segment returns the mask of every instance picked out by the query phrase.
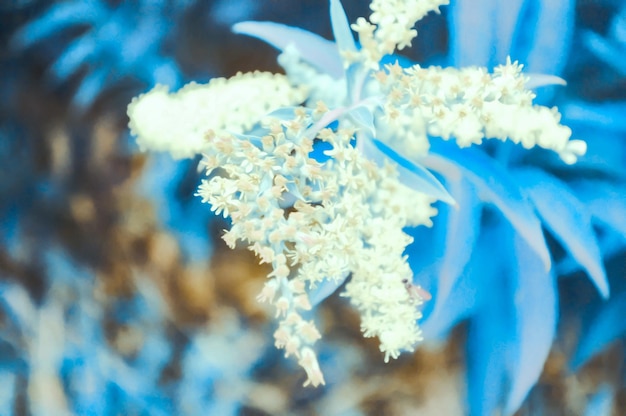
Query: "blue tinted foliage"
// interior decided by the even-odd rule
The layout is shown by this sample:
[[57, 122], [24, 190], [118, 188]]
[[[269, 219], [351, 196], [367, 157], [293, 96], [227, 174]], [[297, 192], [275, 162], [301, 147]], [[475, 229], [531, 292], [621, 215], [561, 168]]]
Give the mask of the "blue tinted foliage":
[[[121, 2], [117, 6], [101, 0], [91, 0], [86, 2], [74, 1], [60, 2], [52, 6], [41, 15], [21, 28], [13, 37], [12, 44], [15, 49], [22, 50], [56, 39], [64, 44], [65, 48], [49, 67], [49, 75], [54, 82], [66, 84], [75, 77], [81, 78], [72, 100], [80, 108], [89, 107], [102, 93], [128, 78], [139, 80], [149, 87], [159, 82], [173, 87], [178, 86], [181, 80], [180, 70], [174, 59], [165, 55], [162, 50], [165, 40], [171, 33], [176, 20], [190, 3], [186, 2], [153, 1]], [[75, 36], [68, 35], [77, 29], [80, 33]]]
[[[467, 407], [472, 415], [510, 414], [527, 405], [554, 343], [572, 345], [564, 349], [570, 372], [580, 371], [596, 356], [626, 337], [626, 82], [626, 7], [615, 1], [533, 0], [458, 0], [442, 10], [447, 23], [448, 45], [445, 58], [439, 50], [431, 55], [451, 66], [481, 65], [491, 68], [510, 57], [525, 65], [525, 72], [562, 77], [568, 84], [560, 87], [558, 78], [534, 78], [540, 103], [557, 106], [573, 137], [587, 142], [588, 152], [574, 165], [566, 166], [549, 152], [493, 141], [466, 149], [435, 139], [428, 157], [402, 154], [371, 136], [369, 153], [399, 162], [412, 186], [440, 197], [433, 227], [407, 230], [416, 240], [407, 251], [416, 282], [434, 296], [424, 307], [423, 333], [426, 339], [445, 339], [459, 324], [465, 329]], [[1, 69], [1, 112], [20, 116], [10, 121], [0, 116], [0, 159], [7, 174], [0, 176], [0, 414], [14, 414], [23, 408], [33, 414], [239, 414], [260, 382], [255, 378], [272, 364], [269, 328], [263, 333], [230, 307], [221, 307], [207, 324], [181, 326], [166, 295], [172, 284], [163, 272], [161, 286], [136, 265], [125, 267], [134, 289], [120, 297], [108, 296], [98, 275], [110, 266], [108, 257], [91, 255], [120, 244], [115, 234], [130, 221], [120, 212], [102, 208], [123, 185], [112, 180], [111, 192], [94, 193], [95, 213], [107, 217], [107, 227], [72, 223], [63, 210], [71, 210], [87, 186], [106, 187], [97, 180], [118, 168], [114, 163], [99, 170], [78, 160], [88, 155], [79, 125], [68, 140], [70, 171], [66, 177], [54, 170], [54, 147], [47, 133], [38, 135], [29, 127], [42, 122], [28, 100], [19, 105], [18, 92], [30, 88], [9, 65]], [[175, 88], [187, 81], [174, 39], [183, 17], [195, 4], [190, 1], [89, 1], [55, 1], [9, 36], [12, 53], [44, 52], [47, 78], [62, 87], [71, 86], [74, 107], [87, 110], [108, 92], [125, 99], [160, 82]], [[198, 181], [195, 161], [177, 163], [157, 155], [143, 164], [129, 191], [147, 200], [156, 218], [149, 231], [174, 235], [185, 262], [203, 265], [213, 253], [207, 230], [211, 211], [192, 195]], [[334, 43], [312, 32], [271, 22], [243, 22], [233, 25], [233, 32], [259, 38], [280, 49], [295, 45], [304, 61], [338, 80], [347, 74], [352, 98], [359, 99], [359, 67], [344, 68]], [[333, 345], [319, 356], [329, 368], [327, 390], [337, 392], [349, 373], [367, 374], [346, 346]], [[219, 0], [208, 7], [215, 21], [230, 24], [263, 7], [260, 2]], [[339, 0], [330, 0], [330, 29], [343, 49], [359, 48], [347, 26], [356, 16], [346, 15]], [[587, 415], [610, 415], [618, 390], [605, 385], [589, 400]], [[138, 238], [122, 248], [142, 260], [156, 243], [152, 237]], [[314, 306], [338, 290], [343, 282], [322, 282], [309, 298]], [[372, 123], [371, 114], [356, 106], [349, 115], [364, 127]], [[600, 24], [582, 16], [594, 6], [607, 16]], [[142, 85], [131, 92], [121, 91], [130, 79]], [[325, 161], [324, 148], [314, 148], [316, 159]], [[248, 284], [237, 281], [229, 285], [245, 292]], [[128, 226], [135, 237], [148, 231]], [[236, 280], [238, 271], [234, 266], [228, 277]], [[22, 2], [19, 7], [33, 7], [34, 2]], [[129, 166], [138, 161], [127, 154]], [[566, 329], [580, 327], [573, 335]]]
[[[623, 125], [623, 102], [588, 102], [585, 98], [558, 94], [552, 102], [563, 110], [563, 123], [573, 128], [573, 136], [586, 140], [589, 150], [579, 163], [568, 169], [559, 169], [556, 162], [539, 154], [536, 158], [523, 157], [518, 148], [505, 148], [506, 144], [474, 150], [436, 149], [433, 158], [440, 158], [450, 165], [431, 163], [429, 167], [451, 177], [458, 176], [455, 170], [474, 183], [465, 192], [473, 192], [491, 216], [489, 221], [480, 221], [480, 216], [465, 216], [474, 226], [446, 228], [451, 237], [434, 240], [445, 245], [444, 253], [469, 248], [479, 227], [482, 235], [490, 229], [489, 240], [479, 239], [474, 256], [481, 250], [480, 243], [490, 246], [491, 259], [469, 264], [466, 271], [454, 273], [457, 279], [450, 292], [450, 267], [438, 262], [437, 303], [443, 303], [427, 319], [424, 328], [443, 332], [458, 322], [469, 318], [468, 369], [472, 414], [492, 414], [495, 408], [503, 406], [506, 414], [515, 412], [538, 378], [555, 335], [558, 303], [553, 272], [549, 272], [548, 245], [539, 227], [553, 235], [566, 254], [559, 254], [559, 264], [569, 263], [569, 273], [582, 268], [598, 290], [596, 313], [581, 333], [581, 342], [574, 358], [574, 365], [580, 365], [615, 339], [625, 334], [623, 284], [611, 285], [610, 281], [623, 279], [623, 268], [605, 269], [605, 261], [625, 251], [623, 220], [626, 206], [626, 184], [623, 169], [626, 164], [626, 131]], [[520, 1], [507, 3], [458, 1], [452, 6], [449, 16], [451, 34], [450, 63], [490, 65], [500, 62], [508, 55], [526, 65], [527, 70], [558, 75], [576, 56], [569, 58], [572, 36], [583, 36], [591, 53], [607, 63], [620, 60], [619, 37], [626, 28], [620, 11], [611, 21], [611, 38], [591, 41], [590, 33], [574, 28], [574, 2]], [[497, 284], [480, 279], [491, 274], [496, 261], [502, 262]], [[617, 235], [610, 248], [604, 246], [605, 233]], [[467, 256], [458, 255], [454, 271], [467, 263]], [[504, 232], [503, 219], [511, 224], [516, 232]], [[474, 302], [466, 299], [479, 292], [489, 292]], [[454, 317], [449, 309], [455, 302], [461, 302]], [[493, 216], [494, 207], [501, 215]], [[410, 255], [421, 255], [418, 249]]]
[[[622, 235], [626, 196], [623, 168], [626, 164], [626, 141], [621, 103], [589, 103], [582, 97], [554, 96], [555, 90], [543, 88], [538, 93], [540, 99], [563, 107], [564, 124], [573, 127], [573, 136], [585, 140], [589, 148], [586, 156], [574, 167], [566, 169], [550, 155], [534, 151], [529, 158], [526, 151], [509, 143], [489, 143], [473, 149], [459, 149], [449, 143], [434, 141], [430, 154], [418, 163], [439, 174], [457, 207], [440, 206], [433, 230], [413, 230], [416, 242], [408, 251], [417, 281], [435, 295], [435, 304], [426, 306], [424, 331], [427, 336], [440, 337], [462, 320], [469, 320], [468, 359], [469, 404], [473, 414], [491, 414], [498, 408], [511, 415], [519, 408], [540, 375], [556, 334], [559, 305], [555, 271], [564, 271], [563, 264], [570, 264], [569, 273], [582, 268], [597, 289], [601, 298], [609, 298], [611, 290], [607, 275], [620, 270], [605, 270], [605, 260], [626, 248], [623, 239], [606, 250], [596, 224], [603, 223]], [[537, 88], [545, 84], [563, 84], [558, 77], [567, 65], [574, 36], [589, 36], [574, 27], [575, 3], [568, 0], [553, 2], [519, 1], [506, 3], [465, 1], [455, 2], [448, 11], [450, 32], [449, 65], [482, 65], [491, 67], [504, 61], [508, 55], [525, 65], [527, 71], [537, 74], [532, 81]], [[602, 308], [612, 306], [603, 322], [595, 322], [597, 333], [592, 333], [594, 350], [578, 354], [583, 361], [624, 331], [621, 325], [609, 324], [622, 300], [618, 292]], [[351, 48], [352, 36], [344, 30], [343, 11], [331, 0], [334, 36], [347, 50]], [[261, 23], [246, 22], [239, 32], [259, 37], [282, 49], [287, 45], [271, 41], [279, 35], [272, 27], [263, 33], [252, 29]], [[379, 151], [402, 166], [414, 166], [411, 161], [374, 139]], [[550, 233], [565, 252], [555, 268], [555, 241], [549, 244], [544, 235]], [[613, 19], [611, 32], [614, 38], [622, 35], [623, 18], [619, 15]], [[299, 51], [305, 60], [312, 62], [318, 48], [309, 45]], [[324, 298], [336, 287], [329, 282], [317, 290]], [[605, 47], [601, 49], [617, 61], [620, 53]], [[598, 46], [590, 51], [607, 62]]]
[[[1, 406], [10, 406], [15, 400], [14, 393], [19, 380], [27, 380], [32, 390], [28, 397], [28, 408], [35, 414], [116, 414], [120, 412], [157, 415], [202, 413], [207, 409], [214, 409], [215, 414], [236, 415], [248, 388], [242, 381], [246, 379], [264, 348], [262, 338], [254, 332], [241, 330], [238, 316], [231, 316], [215, 328], [195, 332], [181, 350], [183, 370], [180, 378], [173, 384], [163, 379], [163, 374], [175, 358], [170, 311], [159, 291], [150, 281], [138, 278], [136, 282], [138, 290], [132, 298], [103, 304], [97, 301], [98, 291], [91, 273], [72, 264], [65, 253], [49, 252], [45, 261], [49, 277], [49, 292], [37, 304], [24, 289], [14, 283], [4, 283], [0, 288], [0, 311], [6, 323], [1, 333], [3, 344], [2, 377], [5, 382]], [[120, 331], [111, 339], [102, 323], [122, 325]], [[225, 385], [238, 390], [237, 394], [224, 394]], [[58, 397], [50, 394], [56, 390]]]

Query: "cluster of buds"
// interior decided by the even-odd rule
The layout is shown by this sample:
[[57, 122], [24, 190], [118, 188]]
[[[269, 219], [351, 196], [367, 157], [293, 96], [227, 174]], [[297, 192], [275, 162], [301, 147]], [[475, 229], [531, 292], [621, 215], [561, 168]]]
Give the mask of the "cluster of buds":
[[[351, 28], [360, 35], [361, 49], [356, 50], [351, 37], [340, 40], [350, 48], [340, 51], [345, 61], [345, 77], [338, 79], [323, 75], [287, 47], [280, 60], [288, 75], [257, 72], [213, 81], [206, 85], [190, 84], [172, 95], [161, 85], [133, 100], [128, 109], [131, 130], [142, 148], [170, 152], [175, 158], [204, 154], [202, 164], [207, 175], [197, 193], [216, 213], [232, 219], [232, 227], [222, 236], [231, 249], [240, 241], [273, 268], [258, 299], [274, 306], [279, 325], [274, 334], [276, 346], [297, 359], [308, 375], [306, 383], [315, 386], [325, 383], [313, 347], [321, 334], [307, 314], [317, 300], [310, 296], [320, 285], [335, 288], [345, 283], [344, 295], [359, 312], [364, 336], [377, 336], [386, 361], [413, 347], [422, 337], [417, 321], [421, 318], [420, 304], [431, 296], [415, 284], [404, 251], [412, 239], [402, 230], [406, 227], [430, 226], [435, 198], [422, 192], [430, 188], [406, 182], [405, 172], [420, 171], [401, 155], [411, 159], [428, 154], [430, 136], [456, 140], [460, 147], [481, 143], [484, 138], [508, 139], [527, 148], [537, 146], [555, 151], [568, 164], [585, 152], [585, 142], [570, 139], [571, 130], [560, 124], [557, 110], [531, 104], [535, 94], [526, 89], [528, 78], [521, 74], [521, 65], [509, 61], [490, 74], [483, 68], [400, 67], [396, 64], [379, 69], [380, 58], [409, 45], [417, 33], [413, 28], [415, 22], [449, 1], [445, 0], [372, 0], [370, 21], [360, 17]], [[335, 27], [343, 10], [338, 0], [331, 0]], [[324, 156], [316, 155], [316, 144], [323, 144]], [[337, 33], [350, 33], [346, 23]], [[443, 191], [437, 196], [444, 200], [449, 195]], [[418, 180], [429, 182], [427, 173]]]
[[[276, 346], [285, 350], [287, 356], [295, 356], [308, 374], [307, 384], [317, 385], [324, 382], [311, 345], [321, 337], [313, 322], [301, 315], [311, 308], [308, 290], [326, 282], [339, 284], [351, 275], [344, 294], [363, 315], [362, 328], [365, 336], [379, 336], [386, 359], [397, 356], [403, 350], [411, 350], [422, 337], [416, 322], [421, 316], [414, 297], [407, 291], [404, 282], [413, 276], [402, 252], [412, 239], [402, 231], [405, 226], [431, 225], [430, 217], [436, 212], [429, 206], [434, 199], [399, 184], [394, 166], [388, 164], [381, 169], [362, 155], [352, 144], [355, 130], [343, 129], [336, 131], [326, 128], [316, 131], [315, 124], [328, 113], [324, 104], [320, 103], [315, 111], [296, 106], [284, 119], [267, 117], [262, 121], [264, 135], [242, 137], [210, 131], [206, 136], [203, 164], [209, 177], [202, 182], [198, 194], [215, 212], [232, 218], [232, 225], [223, 238], [233, 248], [238, 240], [243, 242], [265, 263], [271, 264], [273, 269], [259, 299], [274, 305], [279, 326], [275, 334]], [[321, 163], [311, 156], [314, 139], [328, 143], [327, 160]]]
[[397, 65], [388, 65], [385, 70], [377, 71], [376, 77], [385, 97], [384, 109], [385, 117], [381, 118], [381, 131], [385, 131], [389, 141], [409, 154], [422, 155], [428, 151], [429, 137], [440, 137], [446, 140], [453, 138], [460, 147], [467, 147], [473, 144], [481, 144], [484, 138], [495, 138], [520, 143], [525, 149], [536, 146], [554, 151], [567, 163], [574, 163], [579, 155], [585, 154], [586, 144], [579, 140], [570, 140], [571, 130], [559, 123], [560, 115], [556, 109], [532, 104], [535, 94], [524, 87], [529, 79], [521, 73], [523, 66], [509, 60], [505, 64], [497, 67], [491, 75], [484, 68], [470, 67], [461, 69], [433, 67], [424, 68], [417, 65], [404, 69]]
[[358, 18], [355, 24], [351, 25], [352, 30], [358, 34], [361, 48], [358, 52], [344, 51], [346, 59], [353, 62], [360, 61], [373, 68], [377, 68], [382, 57], [410, 46], [413, 39], [417, 36], [417, 32], [414, 28], [415, 24], [431, 11], [438, 12], [440, 6], [449, 4], [449, 0], [374, 0], [369, 4], [372, 12], [368, 20], [363, 17]]

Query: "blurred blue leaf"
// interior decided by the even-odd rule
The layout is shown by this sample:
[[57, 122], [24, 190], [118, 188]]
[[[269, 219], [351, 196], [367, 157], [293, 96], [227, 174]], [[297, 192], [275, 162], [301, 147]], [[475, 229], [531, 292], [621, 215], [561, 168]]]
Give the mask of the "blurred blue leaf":
[[98, 39], [94, 37], [92, 33], [87, 34], [72, 41], [65, 50], [56, 60], [50, 68], [56, 79], [63, 81], [72, 76], [79, 68], [82, 65], [88, 61], [99, 48]]
[[[467, 380], [470, 414], [477, 416], [482, 415], [491, 415], [502, 406], [509, 382], [507, 373], [512, 359], [510, 353], [514, 339], [513, 329], [514, 321], [510, 299], [507, 295], [511, 290], [508, 279], [501, 278], [505, 248], [502, 244], [493, 245], [494, 240], [498, 237], [498, 230], [495, 226], [484, 233], [479, 241], [487, 243], [479, 246], [482, 253], [473, 260], [470, 267], [477, 267], [472, 273], [477, 291], [488, 289], [489, 293], [479, 294], [483, 301], [476, 305], [474, 313], [469, 324], [467, 344]], [[454, 299], [452, 294], [450, 300]], [[485, 265], [481, 264], [485, 260]]]
[[[434, 314], [440, 313], [445, 308], [451, 306], [446, 300], [450, 292], [456, 283], [456, 279], [462, 276], [476, 245], [476, 241], [479, 233], [482, 207], [477, 198], [473, 186], [463, 178], [457, 181], [447, 181], [446, 186], [457, 203], [457, 207], [445, 206], [438, 209], [438, 218], [444, 223], [439, 223], [438, 227], [445, 235], [445, 241], [440, 244], [444, 251], [437, 258], [441, 259], [438, 269], [438, 286]], [[483, 242], [488, 245], [488, 242]]]
[[560, 106], [559, 109], [566, 123], [571, 122], [575, 122], [584, 125], [588, 125], [608, 131], [626, 132], [626, 117], [623, 116], [626, 114], [626, 101], [596, 103], [592, 103], [572, 100]]
[[13, 284], [8, 284], [4, 282], [0, 284], [0, 305], [8, 317], [14, 322], [17, 327], [26, 332], [27, 335], [31, 335], [36, 330], [37, 314], [36, 307], [27, 292], [20, 286]]
[[526, 73], [525, 75], [529, 78], [525, 86], [528, 89], [534, 89], [547, 86], [554, 85], [559, 85], [563, 86], [568, 85], [566, 81], [560, 77], [554, 75], [535, 73]]
[[109, 71], [105, 68], [98, 68], [88, 74], [82, 81], [74, 97], [74, 101], [79, 107], [84, 108], [88, 107], [91, 103], [95, 101], [97, 97], [102, 91], [102, 87], [106, 82], [109, 77]]
[[558, 302], [555, 278], [551, 270], [546, 271], [542, 262], [535, 250], [528, 246], [528, 242], [522, 239], [516, 234], [512, 239], [517, 260], [510, 266], [513, 279], [513, 287], [512, 300], [515, 312], [515, 318], [512, 323], [515, 333], [515, 340], [511, 362], [513, 366], [511, 373], [511, 389], [506, 401], [505, 414], [513, 414], [521, 405], [530, 390], [538, 380], [548, 356], [555, 334], [557, 323]]
[[330, 0], [330, 15], [332, 28], [335, 41], [338, 49], [342, 51], [356, 51], [357, 49], [349, 22], [340, 0]]
[[599, 35], [591, 31], [584, 31], [582, 35], [582, 39], [586, 47], [601, 60], [623, 76], [626, 76], [626, 63], [622, 58], [626, 52], [626, 45], [621, 45], [610, 39], [606, 39]]
[[78, 109], [86, 109], [107, 89], [126, 77], [144, 82], [151, 86], [155, 80], [165, 81], [172, 87], [176, 87], [180, 81], [180, 71], [173, 60], [165, 58], [159, 51], [166, 37], [170, 35], [172, 24], [189, 5], [189, 2], [179, 2], [169, 5], [164, 2], [156, 2], [145, 0], [137, 2], [124, 2], [112, 4], [104, 0], [92, 0], [86, 3], [74, 0], [51, 6], [48, 11], [24, 26], [13, 38], [14, 48], [25, 49], [40, 43], [49, 42], [48, 38], [67, 29], [75, 29], [67, 34], [80, 33], [69, 40], [61, 39], [66, 45], [49, 69], [49, 73], [54, 81], [66, 83], [78, 75], [81, 68], [86, 68], [85, 74], [74, 97], [73, 105]]
[[455, 204], [454, 200], [438, 179], [425, 168], [403, 157], [394, 150], [384, 143], [377, 139], [366, 139], [361, 141], [362, 145], [367, 156], [381, 165], [386, 158], [398, 165], [399, 178], [402, 184], [416, 190], [448, 203]]
[[[448, 14], [450, 22], [450, 48], [451, 64], [458, 67], [473, 65], [491, 66], [493, 62], [494, 38], [497, 32], [494, 26], [499, 22], [494, 9], [499, 2], [493, 0], [458, 0], [450, 10]], [[519, 10], [520, 1], [516, 0], [511, 7], [512, 11]], [[513, 25], [507, 26], [512, 29]]]
[[68, 1], [59, 3], [52, 6], [40, 17], [29, 23], [17, 32], [14, 36], [13, 41], [14, 47], [25, 48], [42, 41], [58, 32], [71, 26], [84, 24], [87, 25], [95, 23], [105, 15], [106, 11], [102, 6], [100, 1], [87, 0], [85, 1]]
[[[454, 267], [465, 266], [454, 278], [451, 288], [447, 289], [442, 284], [438, 272], [436, 281], [437, 289], [427, 288], [434, 293], [437, 303], [436, 308], [429, 313], [425, 313], [425, 319], [422, 324], [422, 328], [426, 337], [438, 339], [446, 335], [456, 324], [472, 315], [476, 309], [483, 308], [483, 302], [497, 290], [489, 285], [501, 277], [501, 268], [500, 259], [495, 255], [501, 246], [494, 247], [493, 243], [498, 237], [491, 228], [482, 230], [478, 236], [480, 229], [476, 228], [472, 230], [464, 230], [469, 234], [465, 236], [457, 235], [462, 239], [472, 238], [477, 239], [474, 243], [474, 248], [463, 255], [461, 259]], [[446, 207], [451, 215], [458, 215], [459, 219], [468, 216], [468, 213], [463, 214], [463, 207], [458, 211], [451, 207]], [[429, 245], [443, 246], [441, 242], [430, 240]], [[443, 238], [448, 239], [448, 235], [458, 236], [445, 230]], [[445, 224], [435, 223], [434, 227], [440, 226], [439, 229], [444, 229]], [[467, 263], [463, 265], [463, 259], [467, 256], [471, 257]], [[467, 225], [460, 225], [462, 231]], [[467, 242], [459, 244], [462, 248]], [[445, 294], [440, 294], [439, 290], [443, 290]], [[449, 290], [446, 296], [444, 290]], [[472, 211], [476, 206], [467, 210]], [[443, 264], [439, 270], [444, 269]]]
[[446, 178], [457, 178], [463, 175], [470, 181], [483, 201], [495, 205], [516, 230], [529, 244], [542, 260], [546, 269], [550, 268], [551, 258], [543, 234], [540, 222], [534, 212], [530, 203], [520, 192], [514, 180], [505, 169], [492, 159], [481, 152], [474, 149], [459, 149], [452, 145], [441, 142], [433, 142], [431, 154], [423, 159], [424, 166], [438, 172]]
[[584, 416], [611, 416], [612, 414], [613, 403], [615, 396], [615, 392], [611, 386], [606, 384], [601, 386], [601, 387], [590, 399], [585, 410]]
[[[514, 59], [519, 59], [526, 64], [526, 69], [529, 71], [555, 75], [559, 75], [566, 64], [566, 60], [572, 40], [573, 33], [575, 0], [541, 0], [537, 1], [526, 1], [525, 13], [532, 13], [532, 17], [520, 15], [525, 18], [519, 20], [516, 29], [525, 28], [519, 32], [518, 39], [511, 49], [511, 54]], [[523, 42], [523, 33], [527, 34], [532, 33], [527, 42]], [[533, 31], [528, 30], [528, 25], [535, 30]], [[503, 8], [508, 7], [501, 3]]]
[[571, 367], [576, 370], [591, 358], [605, 348], [612, 342], [626, 334], [626, 298], [626, 292], [614, 293], [610, 299], [605, 303], [595, 315], [589, 324], [584, 326], [582, 332], [582, 336], [577, 349], [570, 363]]
[[571, 187], [580, 200], [584, 201], [588, 210], [590, 211], [594, 218], [612, 229], [626, 241], [626, 207], [626, 186], [612, 183], [607, 181], [591, 180], [579, 180], [572, 183]]
[[243, 34], [260, 39], [282, 51], [289, 46], [292, 45], [298, 50], [303, 60], [317, 68], [321, 71], [330, 75], [335, 78], [341, 78], [344, 74], [342, 61], [335, 43], [327, 40], [315, 34], [302, 29], [271, 22], [257, 22], [249, 21], [235, 24], [232, 28], [233, 32], [239, 34]]
[[566, 185], [554, 177], [537, 169], [526, 168], [518, 169], [513, 173], [518, 182], [531, 199], [546, 226], [572, 256], [586, 271], [601, 295], [606, 299], [609, 295], [609, 285], [602, 261], [602, 256], [597, 243], [591, 220], [591, 215], [587, 210], [584, 204], [569, 191]]
[[16, 394], [16, 390], [17, 376], [16, 374], [3, 368], [0, 368], [0, 385], [2, 385], [2, 389], [0, 391], [0, 414], [7, 415], [14, 415], [14, 406]]

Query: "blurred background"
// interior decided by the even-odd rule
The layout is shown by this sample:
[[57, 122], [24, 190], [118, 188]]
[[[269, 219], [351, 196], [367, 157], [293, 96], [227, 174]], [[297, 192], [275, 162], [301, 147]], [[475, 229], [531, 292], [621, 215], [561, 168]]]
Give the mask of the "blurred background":
[[[506, 2], [458, 0], [418, 23], [418, 37], [403, 55], [423, 65], [483, 65], [492, 68], [510, 55], [532, 72], [559, 75], [568, 81], [567, 87], [538, 89], [540, 103], [558, 106], [575, 137], [589, 142], [589, 154], [571, 168], [538, 154], [516, 156], [519, 149], [508, 149], [501, 176], [531, 168], [550, 178], [544, 195], [518, 181], [522, 194], [527, 190], [543, 225], [554, 268], [532, 287], [522, 285], [524, 252], [503, 243], [516, 232], [499, 225], [501, 206], [477, 197], [464, 197], [459, 216], [442, 205], [433, 230], [413, 230], [417, 243], [408, 250], [417, 280], [434, 294], [447, 312], [425, 309], [427, 341], [416, 352], [384, 365], [376, 340], [361, 338], [358, 315], [336, 294], [317, 307], [315, 318], [324, 336], [317, 348], [327, 384], [318, 389], [300, 387], [306, 378], [300, 368], [274, 348], [272, 312], [254, 300], [268, 273], [245, 248], [228, 250], [219, 237], [228, 224], [193, 195], [199, 183], [198, 160], [173, 161], [168, 155], [140, 153], [127, 128], [126, 106], [133, 97], [161, 83], [176, 89], [193, 80], [199, 82], [252, 70], [282, 71], [276, 64], [277, 51], [258, 40], [230, 33], [230, 25], [243, 20], [267, 20], [297, 26], [332, 39], [327, 0], [91, 1], [4, 0], [0, 4], [0, 388], [0, 415], [237, 415], [441, 415], [482, 414], [555, 415], [626, 415], [626, 51], [626, 6], [622, 0], [518, 0]], [[367, 1], [343, 0], [349, 20], [369, 15]], [[540, 201], [572, 217], [572, 223], [551, 221]], [[500, 166], [502, 150], [488, 144], [476, 150]], [[542, 321], [543, 307], [555, 309], [553, 323]], [[460, 158], [458, 163], [480, 173], [482, 168]], [[496, 268], [489, 254], [508, 259]], [[452, 276], [443, 299], [442, 278]], [[588, 233], [578, 233], [567, 225], [580, 224]], [[451, 261], [444, 253], [465, 253]], [[550, 355], [533, 354], [535, 345]]]

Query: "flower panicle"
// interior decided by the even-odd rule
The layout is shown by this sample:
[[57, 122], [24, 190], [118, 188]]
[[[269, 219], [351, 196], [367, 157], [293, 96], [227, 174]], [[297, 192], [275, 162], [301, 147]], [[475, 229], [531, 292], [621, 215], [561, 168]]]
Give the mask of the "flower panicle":
[[439, 13], [440, 6], [449, 4], [449, 0], [371, 0], [370, 7], [372, 13], [368, 19], [361, 17], [351, 26], [352, 30], [358, 34], [362, 49], [356, 52], [343, 52], [348, 61], [359, 61], [365, 63], [367, 67], [377, 68], [383, 56], [392, 54], [397, 50], [401, 50], [411, 46], [412, 41], [417, 35], [414, 25], [432, 11]]
[[397, 64], [389, 65], [375, 75], [385, 96], [384, 115], [381, 119], [381, 130], [386, 130], [391, 143], [407, 152], [418, 149], [425, 154], [429, 147], [429, 137], [440, 137], [445, 140], [454, 139], [460, 147], [467, 147], [473, 144], [481, 144], [483, 139], [490, 138], [513, 141], [528, 149], [536, 146], [554, 151], [569, 165], [586, 151], [585, 143], [579, 140], [570, 140], [571, 129], [560, 124], [560, 115], [556, 109], [532, 104], [536, 95], [525, 87], [528, 78], [522, 73], [522, 65], [507, 59], [506, 64], [500, 65], [490, 75], [484, 68], [470, 67], [461, 69], [451, 68], [413, 66], [409, 68], [401, 68]]
[[[312, 309], [307, 290], [325, 281], [341, 282], [351, 277], [345, 294], [363, 315], [377, 318], [364, 318], [363, 331], [366, 336], [379, 336], [386, 359], [397, 357], [401, 350], [411, 350], [421, 338], [417, 324], [420, 314], [402, 281], [413, 276], [402, 252], [412, 240], [401, 229], [407, 225], [429, 224], [433, 199], [399, 184], [394, 168], [379, 169], [352, 145], [355, 129], [347, 125], [318, 131], [316, 136], [332, 146], [326, 153], [332, 157], [325, 162], [319, 162], [310, 156], [312, 149], [311, 126], [328, 113], [315, 114], [297, 107], [290, 118], [266, 117], [262, 122], [265, 136], [252, 140], [226, 133], [213, 134], [204, 151], [207, 167], [219, 165], [222, 172], [204, 179], [197, 194], [216, 211], [232, 219], [232, 227], [223, 237], [231, 248], [240, 240], [257, 254], [261, 262], [272, 264], [268, 281], [257, 299], [274, 305], [279, 323], [274, 335], [277, 347], [285, 350], [286, 356], [294, 356], [309, 375], [308, 384], [317, 385], [325, 383], [313, 354], [313, 344], [321, 337], [314, 323], [303, 319], [302, 312]], [[288, 211], [282, 207], [288, 199], [293, 208]], [[318, 103], [318, 109], [327, 109], [323, 103]]]

